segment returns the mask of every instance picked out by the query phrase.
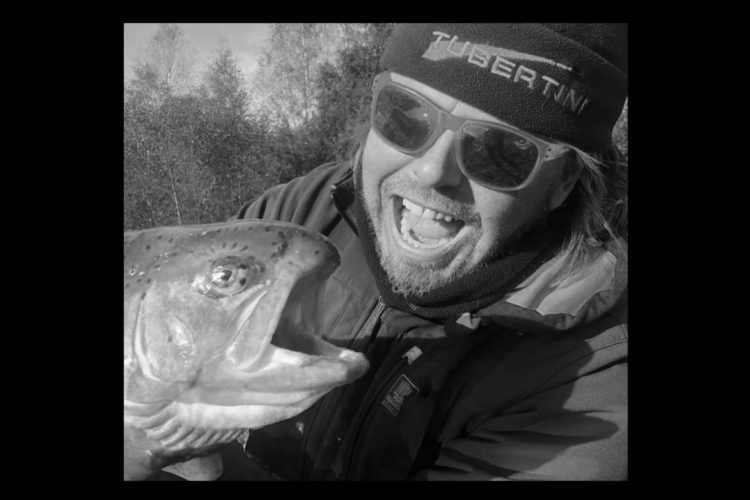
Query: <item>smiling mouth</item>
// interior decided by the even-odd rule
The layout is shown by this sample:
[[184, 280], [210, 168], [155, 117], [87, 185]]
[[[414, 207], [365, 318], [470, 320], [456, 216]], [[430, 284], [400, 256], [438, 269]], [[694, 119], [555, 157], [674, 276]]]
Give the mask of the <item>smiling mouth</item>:
[[442, 212], [423, 206], [416, 202], [403, 197], [393, 196], [394, 225], [398, 240], [405, 249], [423, 256], [430, 254], [442, 254], [451, 248], [455, 242], [459, 240], [466, 223], [452, 214]]

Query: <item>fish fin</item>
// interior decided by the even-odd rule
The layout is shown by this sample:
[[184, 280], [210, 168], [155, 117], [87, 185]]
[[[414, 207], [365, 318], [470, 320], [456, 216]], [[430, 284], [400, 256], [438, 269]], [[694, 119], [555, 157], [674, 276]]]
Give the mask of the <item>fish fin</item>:
[[168, 466], [163, 469], [165, 471], [183, 478], [190, 481], [212, 481], [218, 479], [223, 472], [223, 463], [220, 454], [217, 453], [212, 455], [198, 457]]

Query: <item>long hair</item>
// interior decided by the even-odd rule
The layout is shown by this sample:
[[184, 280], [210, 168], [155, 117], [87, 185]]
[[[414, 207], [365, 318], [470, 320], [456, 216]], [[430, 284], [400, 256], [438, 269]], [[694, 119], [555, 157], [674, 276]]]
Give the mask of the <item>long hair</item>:
[[580, 175], [573, 189], [561, 208], [569, 228], [561, 253], [566, 260], [565, 271], [560, 275], [562, 279], [581, 269], [592, 255], [606, 245], [616, 258], [627, 259], [628, 199], [628, 192], [627, 160], [612, 142], [604, 154], [590, 154], [572, 146], [572, 160], [564, 167], [564, 175], [571, 175], [574, 170], [580, 169]]
[[[580, 170], [577, 182], [561, 208], [562, 215], [569, 228], [568, 234], [564, 241], [560, 254], [564, 258], [565, 265], [556, 282], [561, 282], [584, 267], [591, 257], [598, 254], [602, 247], [606, 245], [616, 258], [627, 258], [628, 191], [627, 159], [612, 142], [604, 154], [590, 154], [568, 144], [572, 151], [569, 162], [565, 165], [563, 175], [568, 176]], [[363, 147], [370, 129], [369, 120], [356, 126], [349, 137], [348, 157], [352, 163], [352, 169]]]

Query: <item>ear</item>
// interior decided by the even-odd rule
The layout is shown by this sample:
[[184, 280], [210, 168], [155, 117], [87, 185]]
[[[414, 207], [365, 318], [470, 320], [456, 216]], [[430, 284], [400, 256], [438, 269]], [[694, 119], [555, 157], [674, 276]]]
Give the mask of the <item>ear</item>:
[[561, 176], [552, 191], [549, 198], [549, 212], [553, 211], [563, 205], [576, 183], [581, 173], [581, 167], [571, 153], [564, 158], [567, 163], [563, 166]]

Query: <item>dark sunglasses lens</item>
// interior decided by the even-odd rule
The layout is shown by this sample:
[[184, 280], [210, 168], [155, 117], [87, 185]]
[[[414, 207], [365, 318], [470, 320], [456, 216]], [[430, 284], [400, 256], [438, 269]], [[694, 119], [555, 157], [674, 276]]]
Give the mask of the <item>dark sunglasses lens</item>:
[[372, 125], [384, 138], [400, 148], [410, 151], [414, 151], [420, 148], [430, 136], [437, 122], [437, 115], [433, 109], [413, 95], [394, 87], [384, 87], [375, 98], [374, 110], [372, 120]]
[[462, 162], [467, 174], [478, 181], [491, 186], [510, 188], [519, 186], [528, 178], [537, 162], [539, 155], [539, 151], [536, 145], [527, 139], [510, 131], [500, 129], [480, 124], [467, 123], [462, 130], [461, 143], [461, 154]]

